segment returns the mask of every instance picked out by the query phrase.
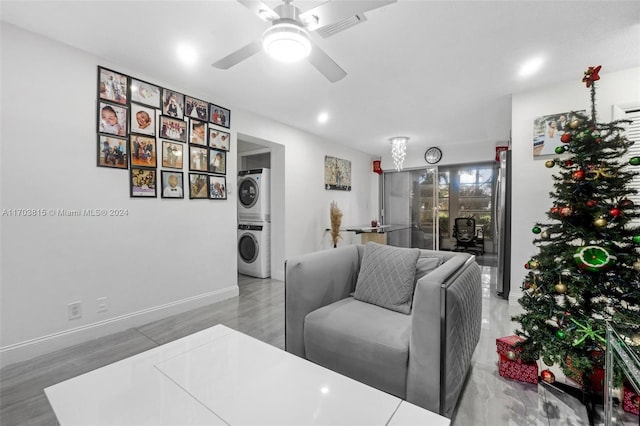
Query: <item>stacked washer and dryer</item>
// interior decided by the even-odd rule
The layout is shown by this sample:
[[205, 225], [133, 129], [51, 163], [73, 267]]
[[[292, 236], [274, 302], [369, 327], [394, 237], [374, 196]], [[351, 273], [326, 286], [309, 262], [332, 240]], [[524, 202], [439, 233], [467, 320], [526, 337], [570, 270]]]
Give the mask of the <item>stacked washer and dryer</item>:
[[270, 213], [270, 169], [266, 168], [238, 171], [238, 273], [259, 278], [266, 278], [271, 276], [270, 259], [270, 246], [271, 242], [270, 229], [271, 218]]

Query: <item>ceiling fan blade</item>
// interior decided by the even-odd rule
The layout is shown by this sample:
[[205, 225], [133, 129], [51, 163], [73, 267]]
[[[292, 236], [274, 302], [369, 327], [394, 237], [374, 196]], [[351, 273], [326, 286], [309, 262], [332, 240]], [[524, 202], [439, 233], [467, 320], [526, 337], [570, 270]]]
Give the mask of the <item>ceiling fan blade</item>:
[[261, 40], [257, 40], [250, 43], [212, 64], [213, 67], [221, 69], [228, 69], [233, 66], [254, 55], [262, 50]]
[[273, 9], [260, 0], [236, 0], [250, 10], [261, 19], [267, 21], [271, 21], [280, 17]]
[[331, 82], [333, 83], [340, 80], [348, 74], [338, 65], [322, 50], [316, 45], [314, 45], [311, 50], [308, 60], [313, 66]]
[[397, 0], [352, 0], [350, 1], [328, 1], [314, 8], [304, 12], [299, 15], [300, 21], [304, 23], [307, 30], [313, 31], [323, 27], [337, 23], [354, 16], [383, 6], [397, 2]]

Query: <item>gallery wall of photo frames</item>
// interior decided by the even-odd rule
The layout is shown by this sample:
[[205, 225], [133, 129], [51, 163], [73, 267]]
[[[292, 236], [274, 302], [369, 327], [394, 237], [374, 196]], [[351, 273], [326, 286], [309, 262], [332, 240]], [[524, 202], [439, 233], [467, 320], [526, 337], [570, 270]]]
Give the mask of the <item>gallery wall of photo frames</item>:
[[[129, 189], [131, 197], [157, 198], [158, 189], [162, 198], [184, 199], [187, 189], [190, 199], [204, 199], [227, 200], [226, 174], [227, 154], [230, 150], [231, 133], [222, 129], [230, 129], [230, 110], [214, 104], [102, 67], [98, 65], [97, 114], [97, 166], [129, 170]], [[185, 188], [183, 169], [185, 161], [188, 162], [188, 182]], [[158, 166], [162, 169], [158, 180]]]

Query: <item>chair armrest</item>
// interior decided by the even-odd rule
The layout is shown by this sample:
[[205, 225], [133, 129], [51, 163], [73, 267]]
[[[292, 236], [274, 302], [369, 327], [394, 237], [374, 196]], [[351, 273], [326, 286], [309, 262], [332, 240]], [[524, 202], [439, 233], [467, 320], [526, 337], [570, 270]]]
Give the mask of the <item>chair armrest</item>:
[[479, 339], [481, 320], [481, 287], [480, 268], [475, 262], [474, 257], [467, 254], [458, 254], [417, 282], [413, 301], [408, 373], [407, 378], [407, 400], [434, 412], [451, 417], [473, 353]]
[[321, 307], [347, 297], [354, 290], [360, 265], [360, 258], [357, 246], [351, 245], [297, 256], [287, 260], [285, 264], [285, 350], [305, 358], [304, 339], [304, 321], [307, 314]]

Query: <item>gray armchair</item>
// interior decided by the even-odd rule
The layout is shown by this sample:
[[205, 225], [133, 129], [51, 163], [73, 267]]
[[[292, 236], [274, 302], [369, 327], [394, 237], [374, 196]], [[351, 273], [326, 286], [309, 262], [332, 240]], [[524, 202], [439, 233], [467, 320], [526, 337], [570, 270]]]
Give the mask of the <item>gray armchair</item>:
[[358, 278], [365, 246], [353, 245], [303, 255], [288, 259], [285, 266], [285, 347], [287, 351], [399, 397], [424, 408], [448, 417], [452, 416], [470, 364], [471, 358], [479, 339], [481, 323], [481, 287], [480, 270], [472, 255], [461, 253], [421, 250], [417, 264], [415, 292], [409, 315], [355, 299], [353, 295]]

